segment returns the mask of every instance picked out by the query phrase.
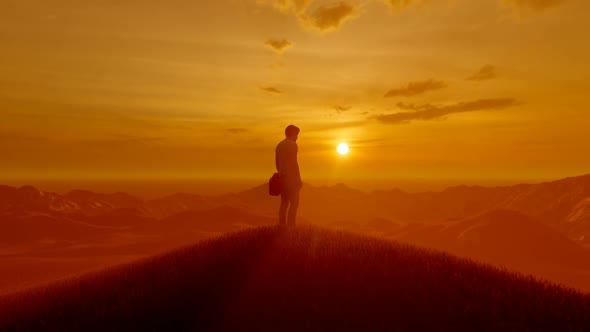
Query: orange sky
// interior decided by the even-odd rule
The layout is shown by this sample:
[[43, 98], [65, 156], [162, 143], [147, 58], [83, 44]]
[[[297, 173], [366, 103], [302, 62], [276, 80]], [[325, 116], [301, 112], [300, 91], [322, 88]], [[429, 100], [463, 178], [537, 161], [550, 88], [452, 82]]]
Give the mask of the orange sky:
[[[283, 127], [292, 123], [301, 127], [299, 160], [305, 182], [337, 181], [341, 182], [426, 179], [481, 180], [539, 180], [589, 173], [588, 132], [590, 125], [587, 96], [590, 83], [590, 2], [583, 0], [354, 0], [337, 1], [295, 0], [138, 1], [4, 0], [0, 17], [0, 156], [0, 180], [103, 178], [164, 179], [268, 179], [274, 167], [274, 147], [283, 137]], [[341, 158], [335, 151], [338, 141], [348, 141], [352, 150]]]

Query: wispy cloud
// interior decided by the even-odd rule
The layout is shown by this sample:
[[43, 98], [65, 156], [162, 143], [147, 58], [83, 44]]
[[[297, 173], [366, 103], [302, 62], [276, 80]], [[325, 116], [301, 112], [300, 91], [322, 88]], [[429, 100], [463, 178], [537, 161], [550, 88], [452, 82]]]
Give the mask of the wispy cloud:
[[367, 124], [366, 119], [361, 121], [335, 122], [327, 124], [317, 125], [307, 128], [306, 127], [306, 132], [321, 132], [342, 129], [356, 128], [361, 127]]
[[289, 41], [283, 38], [284, 39], [274, 39], [270, 38], [264, 43], [278, 53], [281, 53], [292, 46], [293, 44]]
[[[558, 5], [563, 3], [568, 0], [498, 0], [498, 4], [505, 3], [514, 5], [519, 7], [523, 7], [538, 11], [547, 9]], [[390, 6], [393, 12], [398, 12], [407, 8], [412, 5], [416, 5], [425, 4], [429, 0], [383, 0], [383, 2]]]
[[282, 94], [283, 92], [283, 91], [278, 89], [274, 87], [269, 86], [267, 87], [260, 87], [261, 90], [271, 93], [276, 94]]
[[0, 129], [0, 144], [5, 143], [9, 143], [13, 144], [18, 142], [19, 143], [28, 142], [33, 143], [37, 143], [47, 139], [40, 136], [38, 136], [25, 134], [12, 131], [10, 132], [6, 132]]
[[402, 10], [411, 5], [416, 3], [420, 3], [424, 1], [422, 0], [382, 0], [391, 7], [393, 11], [397, 12], [398, 11]]
[[248, 132], [249, 130], [245, 128], [231, 128], [227, 129], [227, 131], [233, 134], [239, 134]]
[[565, 0], [505, 0], [503, 1], [515, 5], [515, 6], [527, 8], [538, 11], [544, 10], [558, 5], [567, 1]]
[[430, 79], [431, 80], [410, 82], [406, 85], [402, 87], [392, 89], [387, 92], [384, 97], [395, 97], [399, 96], [408, 97], [422, 94], [427, 92], [446, 88], [448, 86], [445, 82], [436, 80]]
[[[293, 15], [303, 27], [310, 27], [321, 32], [336, 31], [346, 21], [351, 18], [357, 17], [363, 14], [361, 7], [376, 0], [347, 0], [338, 2], [319, 0], [256, 0], [257, 5], [270, 6], [285, 14]], [[569, 0], [496, 0], [499, 6], [508, 4], [517, 7], [530, 9], [536, 11], [541, 11], [558, 5], [564, 3]], [[408, 7], [416, 5], [427, 5], [431, 2], [437, 2], [426, 0], [377, 0], [389, 7], [393, 13], [397, 13], [407, 9]]]
[[[260, 5], [271, 6], [282, 13], [294, 15], [302, 26], [309, 27], [322, 32], [335, 31], [347, 20], [362, 15], [360, 7], [375, 0], [356, 0], [352, 1], [348, 0], [340, 2], [319, 0], [255, 0]], [[419, 3], [425, 0], [379, 0], [391, 7], [394, 11], [398, 11], [413, 3]]]
[[480, 111], [500, 110], [515, 106], [519, 104], [517, 101], [511, 98], [497, 98], [495, 99], [482, 99], [468, 102], [464, 102], [442, 106], [438, 106], [430, 104], [426, 104], [422, 105], [399, 103], [398, 107], [403, 110], [407, 110], [410, 112], [401, 112], [390, 114], [376, 116], [375, 119], [385, 123], [396, 124], [402, 123], [414, 120], [430, 120], [444, 117], [444, 116], [456, 113], [462, 113]]
[[283, 12], [287, 12], [292, 11], [296, 13], [300, 13], [304, 11], [309, 5], [313, 0], [255, 0], [260, 4], [269, 4], [279, 10]]
[[339, 113], [348, 111], [352, 108], [350, 106], [336, 105], [332, 107], [337, 111], [335, 112]]
[[326, 31], [334, 30], [340, 27], [342, 23], [358, 14], [358, 6], [356, 5], [345, 2], [338, 2], [340, 3], [329, 5], [323, 5], [314, 10], [311, 14], [302, 15], [300, 18], [305, 24], [323, 32]]
[[119, 147], [126, 146], [150, 146], [158, 143], [164, 141], [164, 137], [154, 137], [133, 135], [119, 134], [113, 135], [101, 138], [83, 139], [78, 142], [85, 145], [100, 147], [111, 147], [115, 146]]
[[496, 68], [495, 66], [489, 65], [484, 65], [479, 71], [467, 78], [467, 80], [478, 81], [490, 80], [495, 78], [497, 77]]

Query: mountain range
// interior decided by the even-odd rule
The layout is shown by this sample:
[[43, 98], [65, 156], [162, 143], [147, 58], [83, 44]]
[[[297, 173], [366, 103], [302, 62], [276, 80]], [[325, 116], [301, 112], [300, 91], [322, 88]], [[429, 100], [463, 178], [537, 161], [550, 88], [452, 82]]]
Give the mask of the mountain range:
[[[302, 189], [299, 222], [369, 234], [433, 248], [538, 275], [581, 288], [590, 290], [590, 174], [551, 182], [497, 187], [456, 186], [437, 192], [409, 193], [398, 189], [364, 192], [341, 184], [333, 186], [316, 186], [305, 184]], [[146, 200], [124, 193], [98, 193], [86, 190], [75, 190], [62, 194], [40, 190], [31, 186], [16, 187], [0, 186], [0, 258], [31, 256], [63, 256], [146, 255], [231, 231], [276, 223], [279, 200], [268, 195], [267, 185], [263, 184], [244, 191], [213, 196], [179, 193], [155, 199]]]
[[[583, 242], [588, 238], [590, 227], [590, 174], [551, 182], [498, 187], [462, 186], [451, 187], [439, 192], [408, 193], [397, 189], [386, 191], [363, 192], [343, 185], [317, 187], [305, 184], [302, 190], [300, 215], [309, 222], [325, 224], [353, 222], [370, 227], [375, 219], [388, 220], [393, 223], [406, 225], [420, 223], [432, 224], [474, 216], [491, 210], [511, 210], [536, 219], [565, 233], [574, 240]], [[37, 189], [31, 186], [16, 187], [0, 186], [0, 216], [22, 217], [40, 215], [73, 219], [101, 226], [125, 227], [150, 219], [163, 219], [188, 211], [204, 211], [226, 206], [241, 208], [253, 214], [265, 216], [275, 216], [278, 200], [267, 195], [267, 189], [265, 184], [241, 192], [215, 196], [206, 196], [184, 193], [180, 193], [152, 200], [145, 200], [123, 193], [104, 194], [83, 190], [73, 190], [62, 195]]]

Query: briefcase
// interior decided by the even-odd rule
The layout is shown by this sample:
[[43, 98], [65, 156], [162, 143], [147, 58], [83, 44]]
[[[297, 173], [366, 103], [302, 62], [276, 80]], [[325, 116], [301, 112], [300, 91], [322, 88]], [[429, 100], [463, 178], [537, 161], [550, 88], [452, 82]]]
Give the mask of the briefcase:
[[270, 179], [269, 182], [269, 195], [274, 196], [280, 196], [282, 187], [281, 189], [282, 184], [281, 183], [281, 179], [279, 173], [274, 173]]

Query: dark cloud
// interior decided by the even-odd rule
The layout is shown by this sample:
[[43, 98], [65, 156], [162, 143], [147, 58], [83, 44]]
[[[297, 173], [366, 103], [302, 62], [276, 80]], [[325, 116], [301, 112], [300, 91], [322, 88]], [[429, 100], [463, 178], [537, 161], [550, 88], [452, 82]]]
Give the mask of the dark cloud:
[[399, 103], [398, 108], [410, 111], [376, 116], [375, 119], [385, 123], [397, 124], [414, 120], [428, 120], [440, 118], [453, 113], [462, 113], [479, 111], [500, 110], [518, 105], [517, 101], [511, 98], [498, 98], [494, 99], [482, 99], [474, 101], [466, 102], [443, 106], [439, 106], [428, 104], [422, 105]]
[[289, 48], [293, 45], [291, 42], [285, 39], [268, 39], [265, 44], [270, 47], [277, 52], [280, 53]]
[[[257, 5], [270, 6], [285, 14], [292, 15], [299, 21], [301, 25], [314, 28], [324, 32], [338, 29], [347, 19], [362, 15], [363, 11], [359, 9], [364, 5], [372, 1], [369, 0], [347, 0], [338, 2], [323, 0], [256, 0]], [[564, 3], [569, 0], [496, 0], [498, 5], [507, 4], [511, 5], [515, 7], [526, 8], [536, 11], [544, 10]], [[395, 13], [400, 12], [414, 5], [426, 5], [432, 1], [427, 0], [378, 0], [392, 9], [390, 10]]]
[[327, 31], [336, 29], [346, 20], [356, 15], [358, 6], [344, 2], [338, 2], [340, 3], [329, 5], [324, 5], [317, 8], [312, 14], [301, 16], [302, 21], [308, 25], [321, 31]]
[[249, 130], [245, 128], [229, 128], [228, 131], [229, 132], [233, 134], [239, 134], [248, 132]]
[[268, 87], [260, 87], [261, 90], [271, 93], [276, 94], [281, 94], [284, 92], [274, 87], [270, 87], [270, 86]]
[[494, 66], [490, 65], [485, 65], [477, 72], [471, 76], [467, 78], [467, 80], [478, 81], [490, 80], [496, 78], [497, 76], [496, 69]]
[[523, 7], [538, 11], [547, 9], [558, 5], [565, 2], [567, 0], [504, 0], [518, 7]]
[[431, 79], [424, 81], [417, 81], [408, 83], [407, 85], [400, 88], [391, 89], [386, 93], [384, 97], [395, 97], [399, 96], [408, 97], [422, 94], [430, 91], [442, 89], [448, 86], [445, 82]]
[[336, 105], [333, 108], [335, 109], [337, 113], [345, 112], [350, 110], [351, 108], [350, 106]]

